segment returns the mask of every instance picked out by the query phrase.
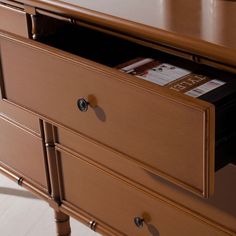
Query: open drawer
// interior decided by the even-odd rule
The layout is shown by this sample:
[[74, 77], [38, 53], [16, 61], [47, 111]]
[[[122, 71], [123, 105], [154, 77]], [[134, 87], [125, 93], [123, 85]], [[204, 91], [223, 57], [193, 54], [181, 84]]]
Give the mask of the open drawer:
[[[11, 101], [36, 113], [46, 119], [80, 133], [121, 153], [132, 162], [184, 188], [201, 196], [207, 197], [213, 192], [214, 184], [215, 158], [215, 104], [188, 96], [120, 72], [112, 67], [133, 57], [137, 51], [137, 46], [111, 36], [99, 35], [95, 38], [96, 33], [83, 29], [74, 40], [75, 47], [63, 40], [67, 37], [61, 37], [58, 41], [56, 36], [48, 39], [42, 39], [43, 44], [5, 34], [0, 35], [0, 44], [2, 75], [1, 87], [4, 99]], [[45, 42], [59, 48], [63, 45], [63, 50], [56, 49], [50, 46], [45, 45]], [[67, 32], [62, 35], [68, 35], [69, 40], [74, 37]], [[86, 57], [90, 60], [79, 57], [81, 51], [81, 56]], [[88, 112], [80, 112], [78, 104], [80, 109]], [[101, 48], [106, 49], [104, 53]]]

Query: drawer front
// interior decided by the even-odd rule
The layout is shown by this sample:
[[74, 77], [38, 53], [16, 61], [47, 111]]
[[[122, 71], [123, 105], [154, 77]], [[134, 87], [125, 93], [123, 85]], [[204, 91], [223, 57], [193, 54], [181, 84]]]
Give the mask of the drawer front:
[[[24, 43], [12, 38], [1, 36], [1, 51], [3, 78], [2, 86], [4, 89], [3, 93], [6, 99], [23, 106], [57, 123], [64, 125], [122, 153], [142, 167], [179, 185], [199, 195], [208, 196], [213, 190], [214, 164], [214, 107], [210, 104], [180, 95], [170, 94], [164, 89], [125, 75], [116, 71], [61, 51], [47, 47], [41, 44], [27, 41]], [[91, 104], [87, 112], [80, 112], [77, 106], [77, 100], [83, 97], [88, 99]]]
[[[96, 167], [84, 161], [77, 157], [63, 151], [58, 154], [61, 172], [62, 194], [63, 204], [68, 207], [68, 203], [91, 215], [98, 224], [98, 229], [101, 222], [124, 233], [124, 235], [150, 236], [155, 235], [179, 235], [183, 236], [196, 235], [214, 236], [219, 235], [223, 236], [227, 234], [199, 220], [193, 216], [179, 209], [174, 205], [148, 195], [118, 179]], [[134, 217], [143, 218], [145, 223], [143, 228], [138, 228], [134, 223]]]
[[17, 126], [11, 122], [0, 116], [0, 163], [7, 166], [11, 168], [24, 178], [24, 177], [32, 181], [40, 187], [47, 190], [46, 168], [45, 170], [44, 155], [43, 146], [41, 138], [40, 138]]
[[26, 13], [20, 10], [6, 6], [0, 4], [0, 30], [8, 31], [8, 32], [16, 34], [28, 38], [29, 33], [28, 35], [27, 17]]
[[5, 117], [10, 120], [12, 120], [16, 123], [25, 128], [30, 130], [30, 131], [35, 133], [36, 135], [41, 136], [40, 122], [38, 117], [24, 110], [23, 110], [16, 106], [3, 101], [4, 100], [0, 100], [0, 115]]
[[186, 192], [170, 183], [162, 179], [158, 176], [138, 166], [134, 165], [134, 163], [124, 158], [118, 153], [111, 150], [84, 137], [63, 128], [58, 128], [53, 130], [55, 130], [56, 146], [75, 155], [83, 155], [90, 162], [121, 178], [123, 178], [142, 189], [153, 193], [154, 194], [160, 194], [194, 211], [219, 224], [223, 225], [227, 228], [235, 232], [236, 232], [236, 190], [231, 187], [236, 185], [236, 166], [229, 165], [216, 173], [215, 176], [215, 189], [214, 196], [207, 200]]

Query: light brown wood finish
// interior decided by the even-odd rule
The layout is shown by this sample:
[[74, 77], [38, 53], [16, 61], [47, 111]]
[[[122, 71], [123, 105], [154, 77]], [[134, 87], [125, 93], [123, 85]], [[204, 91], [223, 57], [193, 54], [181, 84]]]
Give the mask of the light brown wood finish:
[[25, 12], [16, 8], [14, 8], [2, 5], [0, 1], [0, 29], [3, 30], [28, 38], [29, 34], [28, 33], [27, 20], [27, 16]]
[[182, 210], [190, 213], [207, 223], [223, 229], [223, 230], [232, 234], [236, 229], [235, 219], [236, 215], [236, 205], [235, 201], [236, 195], [236, 191], [230, 187], [236, 185], [236, 168], [228, 166], [224, 168], [216, 173], [215, 190], [214, 195], [209, 198], [211, 199], [202, 199], [171, 184], [154, 174], [140, 167], [136, 166], [133, 162], [128, 160], [122, 155], [111, 149], [107, 148], [69, 130], [62, 128], [58, 128], [56, 134], [56, 146], [73, 154], [74, 155], [81, 155], [86, 160], [99, 168], [103, 168], [107, 172], [120, 178], [134, 186], [141, 189], [146, 192], [156, 196], [161, 199], [179, 207]]
[[42, 138], [38, 137], [26, 130], [20, 127], [0, 116], [0, 130], [1, 128], [0, 137], [0, 160], [1, 164], [6, 165], [14, 169], [23, 179], [25, 178], [33, 182], [37, 187], [42, 189], [48, 193], [48, 188], [45, 169], [44, 155], [42, 143]]
[[[59, 19], [63, 21], [70, 22], [79, 26], [84, 26], [95, 30], [101, 32], [103, 32], [109, 35], [114, 35], [116, 36], [141, 45], [168, 53], [172, 55], [175, 55], [181, 58], [184, 58], [188, 60], [196, 62], [200, 64], [208, 65], [212, 67], [216, 68], [235, 73], [236, 72], [236, 68], [229, 64], [222, 64], [222, 61], [218, 61], [205, 57], [202, 55], [191, 52], [193, 51], [188, 51], [178, 48], [172, 47], [171, 45], [161, 44], [158, 39], [158, 41], [152, 40], [147, 40], [140, 38], [135, 37], [126, 33], [127, 34], [123, 34], [122, 32], [115, 30], [114, 29], [92, 24], [92, 22], [81, 21], [79, 18], [73, 19], [68, 15], [62, 15], [58, 13], [50, 12], [46, 10], [40, 9], [37, 8], [36, 11], [38, 15], [48, 16], [53, 18], [54, 19]], [[180, 24], [181, 26], [181, 21]]]
[[11, 120], [12, 120], [20, 126], [21, 126], [26, 129], [27, 129], [32, 132], [41, 137], [41, 131], [40, 122], [38, 117], [25, 111], [14, 105], [6, 102], [3, 102], [1, 99], [0, 104], [0, 115], [6, 117]]
[[71, 231], [69, 221], [69, 216], [59, 211], [54, 211], [55, 217], [55, 221], [57, 229], [57, 235], [60, 236], [69, 236], [71, 235]]
[[[210, 226], [183, 212], [165, 202], [151, 196], [149, 196], [124, 182], [80, 159], [79, 156], [75, 156], [58, 149], [59, 164], [61, 168], [61, 178], [63, 197], [63, 204], [67, 202], [90, 214], [98, 225], [104, 222], [113, 228], [118, 229], [126, 235], [154, 236], [163, 235], [216, 235], [229, 235]], [[134, 217], [139, 217], [144, 219], [144, 223], [143, 227], [139, 228], [134, 224]]]
[[[234, 67], [236, 63], [235, 42], [236, 35], [232, 29], [235, 28], [235, 21], [233, 20], [232, 13], [235, 10], [230, 10], [230, 14], [227, 14], [230, 9], [236, 9], [236, 3], [233, 1], [206, 1], [196, 0], [189, 1], [183, 0], [175, 0], [161, 1], [160, 4], [166, 4], [166, 9], [162, 8], [161, 13], [156, 5], [159, 1], [152, 2], [145, 7], [145, 11], [140, 11], [140, 7], [144, 5], [138, 1], [134, 0], [129, 3], [133, 12], [140, 12], [136, 17], [123, 9], [127, 9], [127, 3], [122, 3], [118, 0], [110, 1], [110, 5], [104, 1], [97, 1], [90, 4], [90, 2], [81, 0], [79, 1], [68, 3], [68, 1], [49, 0], [45, 1], [37, 0], [19, 0], [19, 2], [57, 13], [58, 14], [65, 15], [103, 27], [130, 35], [135, 38], [153, 42], [204, 57], [204, 58]], [[214, 31], [210, 37], [205, 36], [203, 31], [210, 33], [212, 29], [215, 30], [215, 25], [206, 25], [205, 22], [212, 22], [216, 25], [220, 25], [220, 35], [226, 35], [230, 32], [231, 41], [223, 38], [219, 41], [219, 37], [215, 37]], [[173, 22], [168, 22], [168, 18], [174, 5], [178, 15], [184, 15], [189, 11], [195, 7], [191, 15], [192, 17], [183, 23], [183, 18], [174, 18]], [[156, 19], [162, 14], [166, 17], [167, 24], [162, 27], [160, 21]], [[191, 29], [183, 33], [183, 27], [173, 30], [173, 24], [181, 25], [185, 25], [184, 29]], [[197, 13], [204, 16], [202, 18], [198, 17], [201, 22], [195, 21]], [[194, 25], [194, 31], [192, 27], [186, 27], [186, 25]], [[224, 25], [225, 18], [230, 18]], [[203, 21], [204, 23], [200, 29], [199, 26]], [[186, 6], [182, 6], [183, 1]], [[173, 23], [179, 20], [179, 23]], [[217, 19], [218, 24], [215, 23]], [[149, 13], [152, 12], [153, 16]]]
[[52, 198], [55, 202], [55, 205], [57, 208], [60, 203], [59, 185], [58, 178], [58, 172], [56, 162], [56, 156], [55, 147], [53, 130], [53, 126], [50, 124], [46, 122], [45, 121], [43, 125], [44, 127], [44, 144], [46, 148], [47, 160], [49, 171], [49, 176], [51, 187], [51, 194]]
[[[1, 50], [4, 86], [6, 99], [23, 106], [61, 124], [65, 124], [72, 129], [88, 136], [127, 155], [145, 168], [165, 178], [198, 194], [206, 197], [213, 192], [214, 164], [214, 108], [211, 104], [179, 94], [170, 91], [157, 85], [151, 85], [153, 89], [149, 89], [150, 84], [130, 76], [126, 76], [119, 72], [97, 64], [52, 48], [46, 48], [38, 43], [32, 44], [2, 37], [1, 42]], [[91, 105], [87, 113], [81, 113], [76, 104], [78, 99], [83, 97], [89, 101]], [[16, 65], [12, 71], [12, 64]], [[47, 98], [41, 94], [48, 94]]]
[[[85, 223], [91, 228], [110, 236], [127, 235], [153, 236], [160, 235], [235, 235], [235, 191], [225, 187], [235, 185], [235, 171], [228, 167], [216, 174], [216, 191], [210, 199], [201, 199], [188, 191], [209, 196], [213, 189], [214, 169], [214, 107], [210, 104], [168, 91], [164, 88], [122, 74], [104, 66], [52, 48], [17, 37], [8, 36], [2, 33], [0, 47], [2, 74], [0, 84], [4, 102], [1, 102], [0, 136], [4, 161], [0, 166], [1, 171], [17, 181], [23, 176], [22, 185], [41, 196], [55, 209], [75, 217]], [[147, 3], [143, 12], [143, 4], [136, 0], [127, 1], [133, 6], [133, 11], [119, 0], [99, 0], [95, 2], [79, 0], [73, 5], [65, 1], [19, 0], [15, 6], [24, 9], [20, 2], [25, 3], [38, 13], [49, 11], [67, 18], [73, 23], [75, 18], [79, 24], [109, 33], [115, 34], [149, 47], [160, 48], [180, 56], [187, 55], [188, 59], [225, 69], [235, 71], [236, 59], [235, 47], [234, 18], [234, 1], [176, 0], [154, 1], [159, 4], [166, 2], [164, 7], [158, 9]], [[38, 154], [44, 154], [45, 148], [39, 149], [39, 143], [44, 141], [49, 148], [48, 157], [53, 157], [50, 168], [50, 180], [53, 192], [49, 188], [50, 198], [42, 185], [40, 178], [45, 182], [45, 172]], [[15, 149], [24, 155], [26, 143], [33, 142], [38, 147], [30, 149], [29, 154], [22, 164], [14, 151], [8, 148], [15, 139], [20, 140]], [[81, 97], [87, 98], [91, 104], [87, 113], [81, 114], [76, 107], [76, 100]], [[55, 217], [65, 221], [65, 227], [58, 224], [58, 235], [69, 234], [68, 217], [58, 211]], [[134, 216], [143, 216], [147, 222], [142, 230], [136, 229], [133, 223]], [[39, 164], [38, 173], [31, 173], [31, 158], [33, 151]], [[146, 22], [151, 18], [151, 8], [159, 20], [163, 15], [166, 23], [161, 26], [155, 25], [165, 21]], [[13, 33], [17, 32], [8, 22], [0, 22], [0, 29]], [[60, 173], [59, 184], [57, 178], [58, 170], [55, 165], [55, 144], [58, 154], [57, 158]], [[47, 122], [43, 132], [37, 123], [39, 118]], [[204, 22], [203, 31], [195, 31], [203, 18]], [[53, 137], [51, 124], [60, 127]], [[16, 11], [7, 12], [6, 17], [11, 16], [14, 22]], [[36, 114], [30, 116], [21, 107]], [[5, 13], [5, 6], [0, 8], [0, 13]], [[200, 17], [200, 8], [203, 15], [207, 19]], [[182, 190], [177, 185], [183, 187], [189, 191]], [[138, 8], [142, 9], [140, 13], [136, 14]], [[58, 185], [62, 186], [60, 195]], [[9, 4], [9, 0], [0, 1]], [[187, 12], [188, 6], [193, 10]], [[10, 159], [12, 151], [14, 159]], [[128, 13], [122, 10], [124, 6]], [[15, 102], [21, 106], [15, 107]]]
[[[49, 195], [49, 194], [37, 187], [30, 181], [27, 180], [29, 179], [23, 179], [22, 184], [21, 186], [23, 187], [38, 197], [50, 203], [52, 202], [52, 200]], [[11, 169], [7, 167], [2, 167], [4, 166], [0, 165], [0, 173], [4, 175], [17, 183], [20, 177], [18, 174], [20, 173], [16, 173]]]

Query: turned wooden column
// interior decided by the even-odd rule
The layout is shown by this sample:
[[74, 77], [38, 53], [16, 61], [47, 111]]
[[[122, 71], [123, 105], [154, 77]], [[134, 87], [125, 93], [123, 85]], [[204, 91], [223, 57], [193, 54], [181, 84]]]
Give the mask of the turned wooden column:
[[71, 235], [71, 231], [69, 219], [70, 219], [69, 216], [59, 211], [54, 210], [56, 211], [54, 211], [55, 216], [56, 228], [57, 232], [57, 236], [69, 236]]
[[57, 164], [56, 160], [55, 141], [55, 132], [54, 127], [50, 124], [46, 122], [44, 122], [44, 135], [46, 150], [48, 163], [50, 179], [51, 181], [51, 194], [53, 201], [53, 203], [51, 203], [51, 207], [54, 208], [54, 214], [56, 226], [57, 234], [57, 236], [69, 236], [71, 235], [71, 231], [69, 219], [70, 219], [69, 216], [57, 210], [60, 203], [60, 193]]

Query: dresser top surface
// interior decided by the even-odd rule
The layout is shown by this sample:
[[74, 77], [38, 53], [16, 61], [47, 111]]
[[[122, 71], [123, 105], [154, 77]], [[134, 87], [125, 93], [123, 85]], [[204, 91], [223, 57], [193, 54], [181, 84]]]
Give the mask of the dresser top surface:
[[151, 0], [147, 1], [139, 0], [98, 0], [94, 1], [82, 0], [61, 0], [61, 2], [70, 3], [74, 5], [121, 18], [130, 21], [138, 23], [147, 26], [191, 37], [218, 45], [230, 48], [236, 48], [236, 1], [226, 0]]
[[[48, 0], [18, 0], [17, 2], [65, 15], [98, 25], [130, 35], [143, 40], [143, 39], [183, 50], [195, 55], [199, 55], [209, 59], [235, 67], [236, 63], [236, 1], [232, 0], [149, 0], [147, 1], [139, 0]], [[0, 0], [1, 1], [12, 1], [10, 0]]]

